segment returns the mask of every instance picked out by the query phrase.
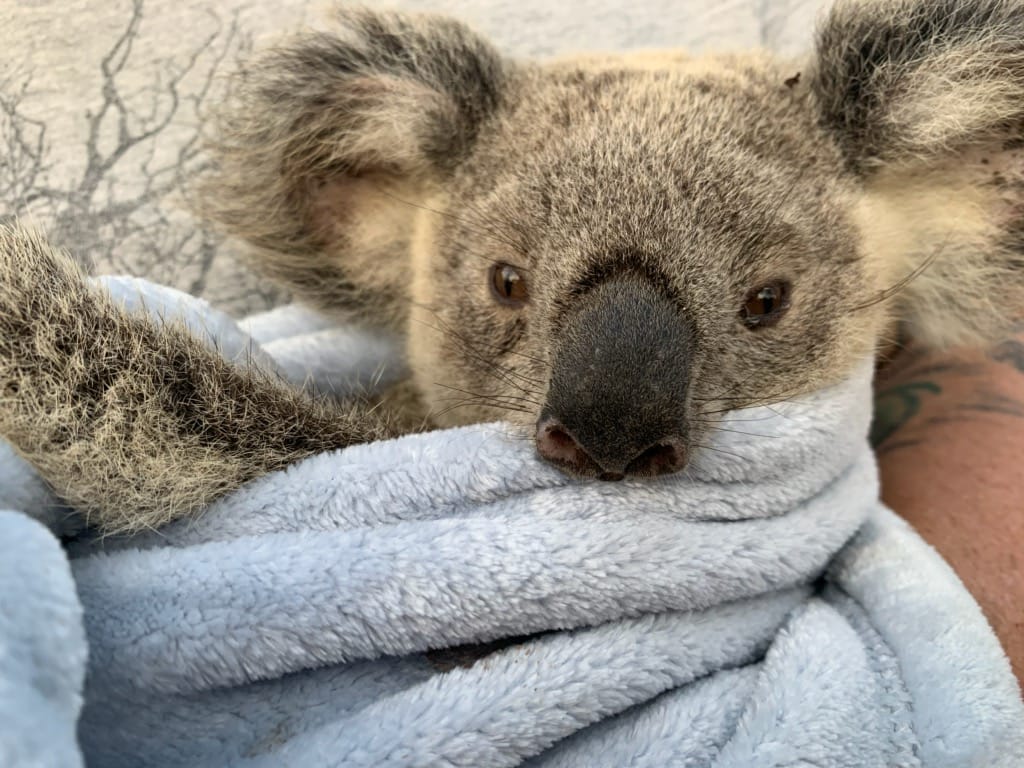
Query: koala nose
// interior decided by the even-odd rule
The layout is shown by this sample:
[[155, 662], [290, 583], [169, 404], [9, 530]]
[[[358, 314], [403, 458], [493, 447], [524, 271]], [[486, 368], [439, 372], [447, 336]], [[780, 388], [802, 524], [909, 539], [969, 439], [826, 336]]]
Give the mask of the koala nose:
[[605, 465], [595, 460], [589, 451], [556, 418], [548, 417], [538, 423], [536, 442], [539, 454], [554, 464], [573, 469], [579, 474], [592, 475], [602, 480], [617, 481], [629, 476], [650, 477], [674, 472], [685, 466], [687, 459], [686, 449], [681, 440], [670, 437], [652, 445], [626, 461]]
[[685, 415], [693, 341], [692, 327], [681, 309], [648, 280], [630, 275], [606, 280], [577, 298], [577, 307], [560, 323], [559, 343], [554, 352], [547, 398], [537, 425], [536, 444], [539, 455], [570, 474], [617, 480], [630, 476], [654, 476], [683, 469], [688, 460], [688, 429]]

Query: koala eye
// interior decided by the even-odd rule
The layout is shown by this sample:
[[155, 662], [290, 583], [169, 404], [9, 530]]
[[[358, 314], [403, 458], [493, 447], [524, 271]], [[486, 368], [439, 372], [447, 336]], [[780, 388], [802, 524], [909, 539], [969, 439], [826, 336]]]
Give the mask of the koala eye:
[[495, 297], [499, 302], [512, 307], [520, 307], [526, 303], [528, 296], [526, 281], [514, 267], [506, 264], [499, 263], [492, 266], [490, 272], [491, 289]]
[[748, 292], [740, 311], [740, 316], [745, 325], [752, 330], [770, 326], [778, 322], [788, 309], [790, 305], [789, 297], [790, 289], [789, 283], [784, 281], [775, 281], [755, 288]]

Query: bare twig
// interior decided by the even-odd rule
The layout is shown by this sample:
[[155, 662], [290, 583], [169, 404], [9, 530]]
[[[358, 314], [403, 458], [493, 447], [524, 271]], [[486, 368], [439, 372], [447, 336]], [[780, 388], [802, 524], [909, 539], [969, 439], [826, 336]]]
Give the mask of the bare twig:
[[[125, 82], [139, 80], [138, 66], [133, 60], [144, 19], [144, 0], [133, 0], [126, 25], [98, 64], [101, 81], [97, 102], [84, 114], [84, 163], [80, 172], [59, 179], [51, 167], [52, 149], [46, 123], [26, 111], [25, 103], [30, 84], [29, 78], [0, 80], [0, 222], [27, 215], [46, 229], [52, 242], [69, 249], [84, 262], [106, 272], [131, 272], [174, 285], [198, 296], [206, 293], [223, 248], [220, 238], [200, 228], [184, 211], [189, 181], [206, 166], [200, 147], [200, 123], [206, 104], [218, 98], [222, 66], [249, 48], [249, 40], [240, 30], [236, 14], [225, 20], [211, 10], [207, 30], [184, 55], [158, 61], [143, 88], [129, 89]], [[238, 296], [221, 296], [221, 302], [251, 309], [278, 298], [271, 292], [246, 280]]]

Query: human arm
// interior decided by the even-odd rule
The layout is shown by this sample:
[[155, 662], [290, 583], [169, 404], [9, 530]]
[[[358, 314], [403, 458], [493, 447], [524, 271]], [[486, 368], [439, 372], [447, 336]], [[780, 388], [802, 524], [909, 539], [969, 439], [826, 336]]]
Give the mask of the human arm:
[[883, 501], [909, 522], [948, 561], [981, 606], [1007, 653], [1018, 679], [1024, 682], [1024, 331], [988, 350], [956, 350], [949, 352], [928, 352], [911, 348], [903, 351], [880, 372], [876, 396], [876, 415], [872, 433], [880, 464]]

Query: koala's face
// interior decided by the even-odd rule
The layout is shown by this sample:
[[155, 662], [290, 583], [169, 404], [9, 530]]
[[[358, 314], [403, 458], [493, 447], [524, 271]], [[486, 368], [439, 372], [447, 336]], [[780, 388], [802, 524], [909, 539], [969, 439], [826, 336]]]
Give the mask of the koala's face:
[[416, 274], [408, 344], [415, 375], [437, 421], [446, 425], [502, 418], [537, 426], [540, 453], [573, 472], [611, 477], [679, 469], [726, 409], [794, 397], [841, 375], [872, 352], [882, 306], [874, 303], [884, 279], [866, 266], [850, 209], [855, 198], [844, 179], [841, 155], [805, 109], [806, 96], [785, 84], [788, 75], [757, 60], [728, 61], [709, 69], [707, 62], [625, 61], [532, 70], [513, 86], [516, 97], [477, 139], [476, 150], [443, 189], [421, 210], [412, 263]]
[[308, 300], [405, 331], [415, 383], [437, 425], [510, 418], [534, 429], [540, 454], [572, 474], [613, 478], [680, 470], [726, 410], [792, 398], [841, 378], [873, 353], [893, 317], [924, 341], [943, 343], [994, 333], [1024, 306], [1024, 5], [1006, 0], [846, 0], [838, 3], [820, 30], [816, 54], [796, 65], [757, 55], [692, 60], [680, 54], [645, 54], [538, 65], [507, 61], [465, 27], [445, 19], [356, 12], [341, 14], [342, 34], [313, 34], [258, 60], [247, 72], [219, 127], [218, 170], [206, 192], [204, 213], [256, 245], [264, 268]]

